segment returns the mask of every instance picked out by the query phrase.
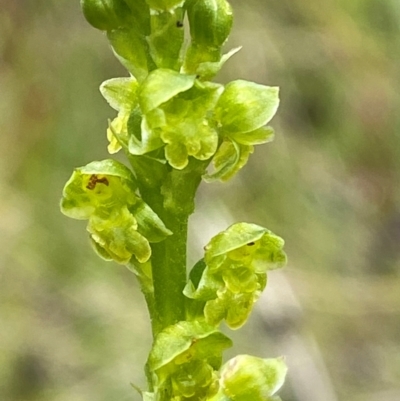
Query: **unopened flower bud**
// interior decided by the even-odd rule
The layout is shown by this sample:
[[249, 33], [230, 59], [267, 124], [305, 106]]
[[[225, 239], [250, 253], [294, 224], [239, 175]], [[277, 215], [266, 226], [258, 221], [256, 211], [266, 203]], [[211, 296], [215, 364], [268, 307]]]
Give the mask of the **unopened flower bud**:
[[117, 28], [123, 25], [131, 12], [124, 0], [81, 0], [81, 5], [83, 13], [87, 21], [94, 27], [100, 30], [109, 31]]
[[230, 4], [225, 0], [189, 0], [187, 8], [188, 15], [192, 40], [196, 44], [208, 47], [219, 48], [225, 43], [230, 33], [233, 21], [233, 16]]

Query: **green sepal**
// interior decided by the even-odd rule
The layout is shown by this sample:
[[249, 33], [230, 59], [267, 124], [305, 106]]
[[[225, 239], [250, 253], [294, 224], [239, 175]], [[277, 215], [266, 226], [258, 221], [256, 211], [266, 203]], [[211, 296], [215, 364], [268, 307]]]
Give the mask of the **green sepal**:
[[184, 2], [184, 0], [146, 0], [146, 1], [150, 8], [154, 10], [158, 10], [163, 11], [171, 10], [179, 6], [181, 6]]
[[181, 55], [184, 38], [184, 31], [182, 28], [180, 23], [183, 18], [182, 10], [178, 9], [171, 12], [169, 11], [151, 14], [151, 30], [152, 32], [147, 38], [150, 54], [155, 63], [158, 68], [165, 68], [178, 71], [182, 63], [182, 55]]
[[106, 160], [93, 162], [83, 167], [76, 169], [64, 188], [61, 203], [61, 211], [70, 218], [89, 220], [87, 228], [94, 248], [101, 257], [107, 260], [112, 259], [121, 264], [127, 264], [133, 256], [141, 263], [147, 262], [151, 255], [151, 249], [148, 241], [159, 242], [171, 233], [155, 213], [136, 195], [137, 183], [130, 170], [122, 164], [113, 160]]
[[223, 130], [229, 135], [229, 133], [244, 133], [254, 131], [268, 123], [275, 114], [279, 105], [279, 88], [266, 86], [242, 80], [237, 80], [227, 84], [224, 91], [220, 97], [215, 110], [216, 118], [221, 125]]
[[118, 111], [117, 117], [111, 122], [109, 124], [107, 131], [107, 138], [109, 141], [108, 150], [110, 154], [116, 153], [123, 147], [128, 147], [128, 122], [132, 109], [137, 108], [138, 101], [137, 98], [137, 94], [138, 82], [132, 77], [128, 78], [117, 78], [108, 80], [102, 83], [100, 87], [100, 91], [111, 107]]
[[228, 361], [221, 369], [220, 392], [227, 396], [230, 401], [256, 401], [277, 400], [274, 394], [280, 389], [284, 382], [287, 371], [287, 367], [282, 357], [274, 359], [263, 359], [248, 355], [239, 355]]
[[130, 110], [134, 108], [138, 104], [137, 98], [137, 94], [138, 84], [136, 79], [132, 77], [125, 77], [121, 78], [115, 78], [107, 80], [102, 83], [100, 87], [100, 91], [103, 96], [107, 101], [111, 107], [117, 111]]
[[81, 7], [86, 20], [94, 27], [100, 30], [107, 31], [117, 28], [127, 23], [128, 17], [130, 13], [130, 10], [124, 0], [81, 0]]
[[213, 158], [212, 163], [214, 167], [214, 171], [211, 172], [204, 175], [203, 178], [206, 182], [212, 182], [217, 180], [226, 181], [233, 177], [247, 162], [250, 155], [254, 152], [254, 147], [251, 145], [244, 145], [228, 138], [225, 138]]
[[249, 146], [268, 143], [272, 141], [274, 138], [275, 133], [272, 127], [268, 126], [266, 127], [262, 127], [250, 132], [242, 133], [243, 132], [237, 133], [230, 133], [229, 138], [241, 145]]
[[283, 252], [284, 240], [265, 228], [255, 224], [245, 223], [235, 223], [226, 230], [212, 238], [205, 248], [205, 261], [212, 271], [219, 270], [228, 258], [231, 261], [237, 261], [246, 265], [260, 261], [264, 265], [263, 269], [258, 268], [256, 272], [265, 272], [268, 270], [279, 268], [284, 266], [286, 262], [286, 254]]
[[211, 241], [205, 246], [207, 261], [210, 263], [213, 259], [224, 255], [232, 251], [239, 249], [247, 245], [251, 251], [253, 245], [249, 246], [253, 242], [258, 241], [269, 231], [265, 228], [254, 224], [244, 223], [235, 223], [226, 230], [213, 237]]
[[234, 48], [227, 53], [221, 56], [220, 50], [211, 49], [206, 47], [199, 46], [192, 43], [189, 47], [186, 53], [184, 68], [184, 72], [190, 74], [194, 74], [201, 80], [211, 80], [222, 68], [229, 59], [241, 49], [241, 47]]
[[139, 92], [139, 103], [143, 114], [146, 114], [158, 107], [180, 93], [189, 89], [194, 85], [195, 79], [195, 75], [185, 75], [169, 69], [158, 69], [151, 72], [141, 86]]
[[189, 0], [186, 2], [187, 14], [188, 16], [192, 41], [200, 45], [215, 48], [219, 48], [224, 44], [228, 37], [232, 28], [233, 18], [232, 8], [227, 0]]
[[170, 230], [166, 228], [164, 224], [155, 212], [142, 200], [138, 199], [134, 205], [129, 208], [130, 212], [134, 215], [138, 225], [138, 232], [144, 236], [149, 242], [155, 243], [159, 242], [163, 240], [168, 236], [173, 234]]
[[[216, 355], [220, 355], [223, 350], [232, 346], [231, 340], [214, 327], [202, 321], [195, 321], [191, 322], [183, 321], [168, 327], [158, 334], [156, 338], [148, 360], [148, 365], [152, 371], [156, 372], [173, 362], [179, 365], [192, 359], [198, 355], [212, 358]], [[211, 345], [209, 344], [214, 343], [213, 349], [204, 348], [203, 344]]]
[[149, 52], [147, 43], [143, 35], [139, 34], [134, 27], [125, 26], [107, 32], [107, 36], [116, 56], [124, 67], [141, 83], [146, 77], [151, 66], [151, 61], [148, 55]]

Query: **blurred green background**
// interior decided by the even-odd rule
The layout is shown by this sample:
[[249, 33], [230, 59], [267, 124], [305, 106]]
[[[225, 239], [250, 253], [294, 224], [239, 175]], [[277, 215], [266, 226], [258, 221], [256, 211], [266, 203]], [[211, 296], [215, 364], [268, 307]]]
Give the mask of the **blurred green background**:
[[[258, 147], [248, 166], [229, 184], [202, 184], [198, 198], [198, 211], [192, 220], [190, 260], [195, 261], [209, 237], [239, 219], [264, 225], [286, 239], [290, 262], [285, 271], [270, 273], [269, 286], [247, 327], [231, 335], [237, 341], [233, 353], [256, 353], [263, 356], [285, 355], [291, 371], [281, 397], [286, 401], [398, 401], [400, 397], [400, 79], [400, 2], [396, 0], [231, 0], [237, 17], [228, 47], [245, 46], [227, 65], [218, 78], [221, 83], [240, 78], [281, 87], [281, 108], [273, 123], [278, 135], [272, 144]], [[115, 115], [97, 91], [102, 80], [127, 74], [110, 52], [105, 37], [86, 23], [81, 14], [78, 0], [16, 0], [0, 3], [0, 401], [119, 401], [140, 399], [128, 383], [144, 384], [142, 370], [150, 345], [148, 316], [134, 276], [125, 268], [98, 260], [88, 245], [84, 222], [71, 221], [60, 214], [58, 204], [63, 185], [75, 167], [107, 157], [105, 132], [108, 119]]]

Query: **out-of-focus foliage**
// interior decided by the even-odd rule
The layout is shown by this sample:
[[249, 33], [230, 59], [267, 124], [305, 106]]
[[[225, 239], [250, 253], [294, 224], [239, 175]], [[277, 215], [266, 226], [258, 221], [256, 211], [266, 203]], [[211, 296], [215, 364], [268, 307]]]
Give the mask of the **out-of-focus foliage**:
[[[284, 273], [302, 309], [301, 315], [277, 315], [267, 323], [269, 338], [259, 333], [259, 347], [275, 346], [277, 355], [289, 353], [289, 338], [313, 339], [320, 352], [336, 401], [392, 401], [400, 399], [400, 207], [400, 57], [400, 3], [396, 0], [342, 0], [321, 2], [317, 0], [236, 0], [231, 2], [236, 16], [228, 49], [242, 45], [244, 49], [228, 61], [218, 79], [225, 82], [238, 77], [281, 87], [281, 107], [272, 124], [279, 133], [273, 146], [258, 147], [247, 168], [226, 186], [217, 183], [204, 186], [199, 197], [204, 236], [198, 248], [206, 244], [224, 210], [229, 221], [229, 210], [234, 210], [235, 220], [254, 220], [285, 238], [291, 267]], [[2, 3], [0, 15], [0, 233], [2, 248], [0, 255], [0, 398], [5, 401], [70, 401], [135, 399], [136, 395], [127, 383], [144, 383], [140, 371], [151, 344], [145, 306], [132, 274], [120, 266], [100, 261], [92, 253], [83, 229], [59, 213], [58, 203], [64, 183], [74, 166], [107, 157], [106, 117], [114, 118], [97, 88], [104, 79], [126, 74], [107, 48], [107, 40], [89, 27], [81, 14], [78, 0], [17, 0]], [[287, 401], [311, 401], [298, 388], [309, 389], [315, 400], [328, 400], [324, 387], [312, 387], [314, 377], [306, 372], [304, 360], [289, 360], [289, 382], [282, 397]], [[299, 364], [304, 375], [293, 377]], [[255, 322], [253, 328], [266, 329]]]

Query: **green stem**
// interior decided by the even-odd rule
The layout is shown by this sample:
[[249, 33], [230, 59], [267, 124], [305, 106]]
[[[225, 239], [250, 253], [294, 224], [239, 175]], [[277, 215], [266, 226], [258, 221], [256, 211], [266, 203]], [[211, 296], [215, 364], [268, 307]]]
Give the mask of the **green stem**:
[[156, 212], [173, 234], [161, 242], [152, 244], [152, 255], [151, 259], [154, 291], [154, 311], [149, 310], [151, 314], [153, 337], [162, 329], [185, 319], [185, 299], [183, 291], [187, 281], [186, 265], [187, 249], [187, 233], [189, 216], [194, 210], [194, 197], [202, 176], [209, 162], [199, 161], [193, 158], [184, 170], [176, 170], [164, 165], [157, 164], [151, 167], [158, 169], [157, 180], [149, 182], [148, 178], [149, 174], [141, 174], [137, 171], [148, 172], [151, 166], [147, 165], [150, 161], [137, 158], [130, 158], [137, 175], [139, 187], [143, 200]]
[[[163, 198], [161, 191], [162, 182], [164, 181], [167, 174], [167, 166], [149, 158], [135, 156], [131, 155], [127, 152], [126, 154], [135, 173], [138, 183], [139, 190], [142, 198], [158, 215], [161, 219], [163, 214]], [[156, 306], [154, 290], [154, 282], [151, 283], [153, 288], [151, 296], [144, 294], [150, 317], [152, 329], [153, 337], [162, 329], [161, 320], [161, 316]], [[154, 274], [154, 246], [157, 244], [152, 244], [152, 249], [153, 257], [151, 258], [152, 270]], [[148, 174], [150, 170], [152, 174]]]
[[164, 328], [185, 319], [184, 299], [183, 290], [186, 284], [186, 252], [188, 215], [168, 212], [163, 213], [163, 220], [166, 225], [174, 234], [158, 244], [152, 244], [152, 257], [153, 279], [155, 299], [155, 306], [162, 328]]
[[155, 303], [163, 328], [185, 319], [185, 299], [183, 291], [187, 281], [186, 264], [187, 260], [187, 240], [188, 220], [194, 209], [194, 198], [202, 176], [209, 162], [199, 161], [191, 158], [189, 165], [183, 170], [170, 170], [161, 188], [161, 193], [164, 199], [162, 217], [165, 224], [174, 234], [159, 244], [154, 244], [153, 251], [153, 275], [155, 294]]

